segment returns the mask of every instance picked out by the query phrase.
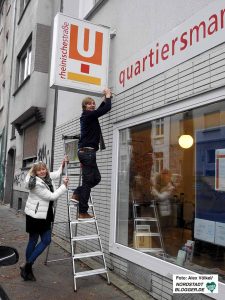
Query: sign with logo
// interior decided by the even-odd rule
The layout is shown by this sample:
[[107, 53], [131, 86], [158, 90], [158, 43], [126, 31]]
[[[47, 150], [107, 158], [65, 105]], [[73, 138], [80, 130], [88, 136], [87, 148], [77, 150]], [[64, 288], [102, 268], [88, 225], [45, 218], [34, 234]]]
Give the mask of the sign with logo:
[[57, 87], [63, 90], [72, 90], [83, 93], [102, 94], [103, 89], [108, 86], [108, 71], [109, 49], [109, 28], [102, 26], [93, 24], [89, 22], [69, 17], [59, 13], [55, 16], [54, 23], [52, 57], [50, 79], [50, 87]]
[[145, 47], [131, 57], [126, 59], [118, 65], [116, 72], [116, 94], [121, 93], [133, 87], [138, 84], [172, 68], [224, 42], [225, 40], [225, 0], [217, 0], [208, 5], [176, 28]]

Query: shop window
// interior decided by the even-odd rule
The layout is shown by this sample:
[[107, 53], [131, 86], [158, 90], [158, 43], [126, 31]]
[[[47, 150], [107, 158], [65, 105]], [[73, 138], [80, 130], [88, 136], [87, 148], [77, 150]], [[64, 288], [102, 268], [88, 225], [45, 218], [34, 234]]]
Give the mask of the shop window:
[[[205, 273], [205, 268], [211, 269], [216, 268], [218, 273], [222, 275], [225, 270], [225, 178], [224, 174], [225, 156], [225, 101], [223, 101], [161, 118], [119, 130], [119, 147], [118, 154], [119, 163], [117, 189], [116, 243], [157, 257], [175, 264], [179, 264], [194, 271]], [[188, 147], [178, 143], [181, 135], [191, 137], [195, 142]], [[155, 146], [155, 137], [164, 135], [164, 140], [162, 144]], [[182, 260], [179, 250], [183, 251], [186, 257]]]
[[37, 147], [38, 139], [39, 123], [34, 123], [34, 124], [24, 129], [24, 133], [23, 150], [23, 167], [29, 167], [32, 163], [36, 161], [37, 157]]
[[[215, 128], [219, 126], [220, 124], [220, 115], [219, 111], [214, 112], [206, 113], [204, 115], [204, 121], [205, 127], [206, 129], [211, 128], [213, 129], [215, 126]], [[218, 117], [215, 117], [216, 116]]]
[[18, 76], [17, 81], [17, 87], [20, 87], [23, 82], [28, 78], [31, 73], [31, 63], [32, 49], [32, 45], [30, 40], [24, 47], [18, 57], [17, 60], [18, 72], [17, 70]]

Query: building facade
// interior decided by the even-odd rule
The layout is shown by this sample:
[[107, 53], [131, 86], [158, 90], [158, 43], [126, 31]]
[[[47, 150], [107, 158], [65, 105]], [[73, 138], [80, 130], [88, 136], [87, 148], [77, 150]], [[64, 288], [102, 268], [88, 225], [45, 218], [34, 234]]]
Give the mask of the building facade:
[[[109, 84], [114, 94], [112, 111], [100, 119], [106, 150], [96, 154], [103, 181], [92, 191], [108, 268], [138, 286], [157, 299], [180, 299], [181, 294], [173, 294], [172, 274], [219, 274], [219, 293], [209, 295], [216, 299], [223, 299], [225, 289], [224, 280], [224, 231], [225, 225], [223, 160], [225, 156], [224, 128], [225, 118], [225, 0], [220, 0], [215, 3], [209, 0], [189, 1], [172, 0], [168, 1], [141, 1], [115, 0], [87, 1], [85, 7], [83, 1], [31, 1], [1, 1], [10, 4], [16, 18], [11, 17], [9, 38], [11, 57], [8, 69], [12, 68], [10, 84], [2, 72], [0, 76], [1, 89], [8, 84], [9, 95], [4, 103], [8, 104], [8, 110], [0, 120], [0, 136], [4, 136], [7, 127], [7, 143], [0, 139], [6, 162], [5, 191], [5, 201], [15, 208], [23, 208], [27, 194], [23, 186], [23, 179], [32, 163], [37, 160], [45, 160], [50, 167], [57, 168], [63, 156], [62, 135], [80, 133], [79, 118], [83, 95], [49, 89], [49, 76], [53, 17], [59, 11], [74, 17], [84, 17], [88, 21], [110, 27], [111, 32], [109, 70]], [[56, 221], [67, 221], [66, 197], [61, 197], [57, 206]], [[66, 225], [59, 224], [54, 227], [54, 233], [68, 243], [68, 229]], [[94, 250], [98, 246], [94, 243], [85, 243], [80, 250]], [[72, 180], [70, 185], [75, 187], [79, 182]], [[94, 97], [100, 104], [101, 98]], [[2, 32], [0, 38], [4, 41]]]
[[[110, 27], [111, 31], [109, 71], [109, 85], [113, 90], [114, 94], [112, 111], [101, 119], [102, 130], [106, 141], [106, 150], [98, 153], [98, 160], [103, 180], [93, 191], [108, 266], [123, 277], [144, 289], [157, 299], [179, 299], [180, 294], [172, 294], [172, 274], [219, 274], [219, 294], [209, 295], [217, 299], [223, 299], [224, 281], [223, 277], [224, 251], [225, 244], [223, 240], [224, 216], [220, 201], [224, 196], [222, 162], [224, 143], [223, 133], [224, 121], [225, 74], [224, 47], [225, 1], [220, 1], [216, 4], [209, 1], [159, 1], [115, 1], [102, 1], [87, 14], [85, 19], [96, 24], [100, 24]], [[57, 161], [61, 155], [61, 134], [79, 133], [79, 119], [75, 118], [57, 125], [56, 132]], [[66, 216], [63, 201], [58, 207], [58, 220], [63, 220]], [[65, 236], [66, 228], [58, 226], [57, 231], [61, 237]], [[96, 247], [93, 243], [86, 246], [89, 250]], [[216, 181], [220, 187], [216, 188]]]
[[2, 188], [2, 195], [5, 203], [10, 203], [10, 205], [16, 209], [23, 209], [27, 196], [27, 192], [24, 188], [23, 181], [32, 163], [38, 160], [42, 160], [46, 162], [51, 169], [53, 163], [52, 148], [55, 101], [56, 95], [55, 91], [49, 89], [49, 67], [52, 30], [52, 20], [55, 14], [60, 8], [60, 1], [25, 1], [16, 1], [1, 1], [1, 13], [2, 18], [1, 43], [6, 51], [1, 53], [3, 60], [1, 76], [1, 90], [3, 97], [4, 105], [2, 111], [3, 118], [1, 118], [2, 136], [2, 153], [1, 158], [2, 162], [1, 181], [4, 188]]

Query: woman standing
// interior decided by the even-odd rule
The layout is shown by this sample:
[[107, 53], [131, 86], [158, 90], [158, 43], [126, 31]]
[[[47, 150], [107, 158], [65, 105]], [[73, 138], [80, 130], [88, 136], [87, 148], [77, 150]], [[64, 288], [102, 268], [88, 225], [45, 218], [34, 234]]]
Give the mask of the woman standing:
[[[53, 209], [53, 202], [57, 200], [61, 195], [67, 191], [68, 179], [67, 177], [63, 179], [63, 183], [56, 191], [53, 180], [59, 178], [65, 165], [66, 157], [65, 157], [58, 171], [50, 173], [45, 163], [41, 162], [34, 163], [31, 169], [25, 179], [25, 186], [29, 191], [29, 193], [25, 208], [26, 220], [26, 230], [29, 234], [29, 239], [26, 251], [26, 263], [21, 268], [21, 277], [25, 280], [37, 281], [32, 270], [32, 265], [40, 254], [44, 251], [51, 241], [51, 221], [52, 223], [54, 218]], [[39, 235], [40, 237], [40, 242], [38, 243]]]

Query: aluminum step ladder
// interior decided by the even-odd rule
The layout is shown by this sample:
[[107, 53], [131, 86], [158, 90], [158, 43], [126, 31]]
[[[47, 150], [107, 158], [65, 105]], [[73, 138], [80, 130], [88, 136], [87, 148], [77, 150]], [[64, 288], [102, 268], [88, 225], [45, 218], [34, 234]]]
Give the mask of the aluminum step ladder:
[[[134, 242], [136, 246], [135, 248], [140, 251], [142, 252], [149, 253], [157, 253], [163, 256], [163, 259], [165, 259], [164, 241], [163, 240], [160, 223], [159, 218], [158, 210], [157, 209], [156, 200], [152, 199], [148, 205], [146, 202], [141, 203], [134, 200], [133, 203], [133, 213], [134, 229], [135, 233], [134, 238]], [[160, 247], [147, 247], [141, 247], [138, 242], [138, 239], [153, 239], [155, 236], [159, 241], [159, 243]], [[151, 216], [139, 216], [138, 209], [142, 208], [140, 207], [146, 207], [146, 211], [148, 207], [151, 212]], [[150, 227], [154, 227], [152, 226], [156, 227], [155, 231], [153, 233]]]
[[[77, 291], [77, 279], [88, 276], [101, 274], [105, 274], [108, 284], [110, 284], [110, 282], [103, 249], [96, 215], [92, 196], [90, 193], [89, 204], [89, 212], [93, 215], [93, 219], [78, 220], [79, 210], [79, 202], [71, 199], [73, 191], [69, 186], [67, 193], [68, 223], [70, 245], [72, 262], [74, 283], [74, 291]], [[63, 134], [62, 138], [64, 142], [64, 154], [69, 156], [69, 163], [65, 165], [65, 176], [68, 176], [73, 185], [76, 184], [80, 187], [82, 175], [82, 169], [77, 155], [79, 135], [69, 136]], [[86, 271], [77, 271], [77, 262], [81, 259], [97, 258], [101, 263], [102, 267]], [[99, 249], [96, 251], [86, 251], [87, 246], [92, 249], [91, 243], [95, 242], [95, 247]], [[56, 261], [58, 260], [47, 260], [48, 256], [49, 248], [48, 249], [45, 263]], [[75, 176], [78, 180], [74, 180]], [[93, 234], [90, 234], [91, 230]]]

